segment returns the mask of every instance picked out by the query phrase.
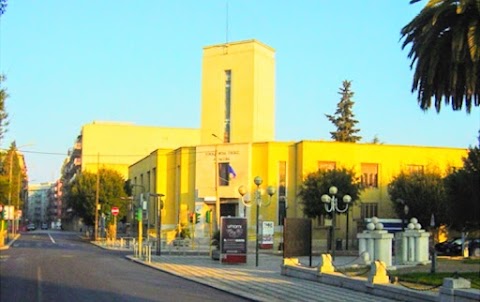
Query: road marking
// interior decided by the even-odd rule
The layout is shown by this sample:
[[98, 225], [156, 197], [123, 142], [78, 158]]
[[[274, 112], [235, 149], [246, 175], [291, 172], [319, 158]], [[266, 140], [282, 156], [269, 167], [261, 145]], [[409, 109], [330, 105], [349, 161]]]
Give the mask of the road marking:
[[41, 268], [39, 267], [37, 267], [37, 301], [42, 301], [42, 296], [41, 285], [42, 281]]
[[49, 236], [51, 241], [55, 244], [57, 243], [55, 241], [49, 232], [48, 235]]

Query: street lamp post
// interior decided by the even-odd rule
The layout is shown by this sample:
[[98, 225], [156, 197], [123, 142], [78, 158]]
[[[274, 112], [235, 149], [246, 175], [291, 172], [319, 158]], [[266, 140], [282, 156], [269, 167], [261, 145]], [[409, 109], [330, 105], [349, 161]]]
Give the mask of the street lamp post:
[[[262, 206], [266, 207], [270, 205], [271, 201], [271, 197], [275, 194], [276, 190], [273, 186], [267, 186], [267, 194], [269, 195], [269, 199], [267, 202], [263, 203], [260, 190], [260, 186], [263, 182], [262, 178], [258, 176], [254, 177], [254, 182], [257, 187], [255, 194], [256, 210], [256, 258], [255, 264], [258, 268], [259, 256], [259, 217], [260, 207]], [[247, 206], [251, 206], [244, 202], [243, 197], [246, 193], [245, 187], [240, 186], [238, 190], [240, 195], [242, 196], [242, 202]]]
[[155, 214], [156, 212], [156, 217], [155, 221], [156, 225], [156, 238], [157, 242], [156, 247], [156, 255], [160, 256], [161, 254], [161, 211], [163, 208], [163, 201], [160, 199], [166, 195], [162, 194], [159, 194], [149, 193], [149, 197], [153, 197], [156, 199], [155, 206], [156, 204]]
[[[218, 144], [215, 144], [215, 152], [214, 156], [215, 156], [214, 162], [215, 168], [215, 211], [216, 224], [217, 230], [220, 230], [220, 206], [221, 206], [218, 187], [219, 187], [219, 177], [218, 168], [219, 170], [218, 163], [219, 165], [218, 156]], [[211, 135], [217, 139], [222, 143], [224, 142], [217, 136], [218, 135], [212, 133]]]
[[324, 204], [325, 209], [328, 213], [332, 213], [332, 229], [331, 244], [330, 244], [332, 252], [332, 259], [335, 260], [335, 249], [334, 245], [335, 241], [335, 237], [336, 217], [336, 213], [343, 213], [347, 211], [351, 200], [351, 195], [343, 195], [343, 201], [345, 204], [345, 208], [341, 210], [338, 206], [338, 200], [336, 196], [338, 189], [334, 186], [329, 187], [329, 195], [325, 194], [321, 196], [321, 200]]
[[402, 232], [405, 230], [406, 223], [404, 222], [408, 219], [407, 218], [409, 212], [409, 208], [405, 201], [404, 200], [399, 198], [399, 199], [395, 200], [402, 205], [403, 205], [402, 218], [401, 220]]

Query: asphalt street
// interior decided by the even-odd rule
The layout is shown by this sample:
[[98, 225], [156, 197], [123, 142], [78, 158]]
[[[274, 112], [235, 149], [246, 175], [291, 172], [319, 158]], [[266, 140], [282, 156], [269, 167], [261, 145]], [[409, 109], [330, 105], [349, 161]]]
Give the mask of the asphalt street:
[[112, 251], [100, 249], [80, 239], [78, 234], [58, 231], [35, 231], [25, 233], [7, 249], [0, 251], [0, 301], [34, 301], [38, 302], [47, 301], [176, 301], [248, 301], [248, 299], [242, 298], [214, 288], [140, 265], [125, 259], [126, 251]]

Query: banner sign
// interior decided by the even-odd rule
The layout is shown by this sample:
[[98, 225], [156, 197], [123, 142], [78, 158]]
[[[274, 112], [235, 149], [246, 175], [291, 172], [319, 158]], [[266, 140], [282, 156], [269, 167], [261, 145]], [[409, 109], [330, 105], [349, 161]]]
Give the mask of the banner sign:
[[260, 232], [261, 236], [260, 241], [260, 248], [265, 249], [269, 249], [273, 248], [274, 238], [274, 222], [272, 221], [262, 221]]
[[220, 247], [222, 262], [229, 262], [244, 263], [246, 262], [247, 246], [247, 218], [231, 217], [221, 217]]
[[15, 215], [14, 206], [10, 205], [10, 206], [7, 205], [6, 207], [5, 205], [3, 211], [5, 211], [4, 218], [4, 220], [13, 220], [15, 219]]

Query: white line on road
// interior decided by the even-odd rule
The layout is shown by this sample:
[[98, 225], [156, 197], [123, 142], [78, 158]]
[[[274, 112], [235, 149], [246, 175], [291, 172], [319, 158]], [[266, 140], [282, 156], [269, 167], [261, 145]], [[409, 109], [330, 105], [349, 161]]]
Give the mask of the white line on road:
[[52, 243], [56, 244], [55, 240], [53, 238], [49, 232], [48, 235], [50, 239], [52, 242]]
[[37, 301], [41, 302], [42, 300], [41, 286], [42, 282], [41, 269], [40, 267], [37, 267]]

